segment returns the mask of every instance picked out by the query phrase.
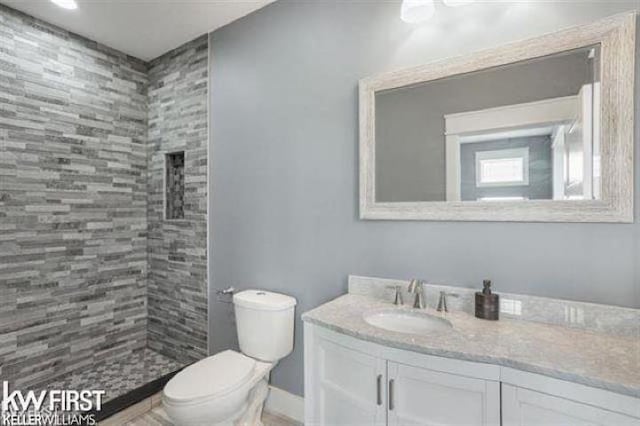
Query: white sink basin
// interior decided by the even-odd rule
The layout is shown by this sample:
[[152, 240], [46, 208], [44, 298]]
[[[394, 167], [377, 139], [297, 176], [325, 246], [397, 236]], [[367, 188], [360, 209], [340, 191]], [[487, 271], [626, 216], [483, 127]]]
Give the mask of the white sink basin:
[[445, 319], [436, 317], [425, 313], [390, 310], [388, 311], [381, 311], [364, 315], [364, 321], [373, 326], [390, 331], [411, 334], [427, 334], [452, 328], [452, 324]]

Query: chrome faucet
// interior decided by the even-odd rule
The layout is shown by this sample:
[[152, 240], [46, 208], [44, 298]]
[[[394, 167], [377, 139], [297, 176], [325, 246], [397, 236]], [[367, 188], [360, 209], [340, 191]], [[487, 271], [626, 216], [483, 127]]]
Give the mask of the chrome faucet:
[[408, 293], [414, 293], [415, 297], [413, 307], [419, 309], [424, 309], [425, 307], [423, 288], [424, 282], [416, 279], [412, 279], [408, 287]]

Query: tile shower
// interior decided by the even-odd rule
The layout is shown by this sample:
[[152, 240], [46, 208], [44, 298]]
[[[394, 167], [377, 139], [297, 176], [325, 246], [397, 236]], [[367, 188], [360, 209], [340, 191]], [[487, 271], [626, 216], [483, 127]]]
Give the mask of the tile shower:
[[[148, 64], [0, 5], [0, 379], [21, 390], [63, 387], [105, 389], [107, 401], [207, 355], [206, 212], [208, 38], [201, 37]], [[167, 222], [164, 209], [165, 153], [184, 151], [184, 177], [176, 185], [183, 194], [170, 205], [182, 216]]]

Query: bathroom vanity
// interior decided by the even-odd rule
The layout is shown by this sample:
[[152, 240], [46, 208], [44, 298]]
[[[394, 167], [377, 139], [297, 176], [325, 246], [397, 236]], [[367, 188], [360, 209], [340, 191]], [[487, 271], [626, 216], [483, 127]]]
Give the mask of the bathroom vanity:
[[[482, 51], [367, 77], [359, 81], [359, 150], [360, 218], [367, 220], [573, 222], [633, 222], [633, 101], [636, 13], [631, 13]], [[473, 290], [433, 285], [426, 289], [426, 310], [421, 299], [412, 304], [408, 294], [394, 294], [399, 282], [350, 277], [349, 293], [305, 314], [305, 416], [307, 425], [385, 424], [394, 425], [640, 425], [640, 310], [517, 295], [494, 298], [488, 318], [500, 313], [500, 321], [479, 320], [473, 316]], [[462, 292], [450, 313], [436, 311], [439, 292]], [[404, 281], [399, 288], [414, 288]]]
[[[372, 281], [368, 294], [362, 293], [362, 279], [350, 277], [350, 293], [304, 314], [305, 352], [305, 425], [369, 424], [374, 425], [538, 425], [547, 424], [640, 425], [640, 341], [637, 336], [611, 335], [583, 328], [505, 318], [496, 322], [481, 320], [461, 310], [442, 313], [432, 309], [435, 297], [429, 297], [437, 288], [427, 288], [427, 309], [416, 310], [407, 305], [397, 306], [392, 303], [394, 292], [385, 289], [384, 280]], [[620, 310], [613, 309], [609, 323], [637, 320], [637, 310]], [[589, 304], [570, 304], [566, 307], [580, 313], [584, 326], [589, 322]], [[524, 308], [534, 308], [539, 298], [524, 298]], [[462, 296], [457, 308], [465, 306], [467, 297]], [[408, 332], [399, 331], [404, 321]], [[549, 307], [558, 302], [549, 299]]]

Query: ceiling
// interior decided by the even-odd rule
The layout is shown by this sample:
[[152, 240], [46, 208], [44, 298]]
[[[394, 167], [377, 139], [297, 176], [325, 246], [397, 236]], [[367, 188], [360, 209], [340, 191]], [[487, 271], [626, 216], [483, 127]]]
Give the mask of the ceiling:
[[48, 0], [0, 0], [4, 4], [53, 24], [141, 59], [148, 61], [201, 35], [217, 29], [270, 3], [275, 0], [76, 0], [78, 8], [74, 10], [66, 10], [55, 5]]

